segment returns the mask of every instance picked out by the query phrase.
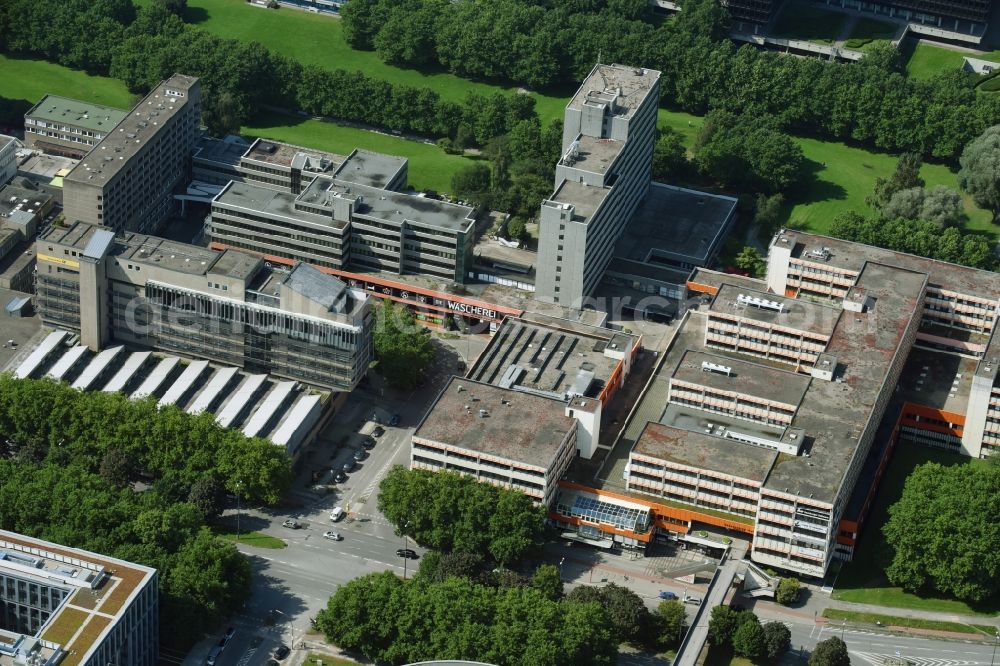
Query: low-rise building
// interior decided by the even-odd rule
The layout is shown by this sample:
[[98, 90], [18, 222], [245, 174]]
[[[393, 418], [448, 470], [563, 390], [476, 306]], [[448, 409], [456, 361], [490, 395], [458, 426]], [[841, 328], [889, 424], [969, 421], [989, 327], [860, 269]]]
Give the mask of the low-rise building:
[[16, 154], [18, 146], [18, 142], [15, 138], [4, 135], [0, 135], [0, 187], [9, 182], [17, 173], [17, 163]]
[[55, 227], [38, 241], [38, 307], [46, 324], [79, 331], [82, 343], [97, 351], [113, 340], [137, 347], [166, 351], [240, 367], [249, 372], [267, 373], [338, 391], [351, 391], [365, 374], [372, 355], [373, 316], [370, 299], [362, 292], [350, 289], [341, 280], [302, 263], [288, 269], [270, 266], [260, 257], [233, 250], [219, 251], [138, 234], [114, 235], [109, 229], [78, 223], [68, 227]]
[[27, 146], [51, 154], [80, 159], [86, 155], [118, 125], [128, 115], [127, 111], [95, 103], [71, 99], [55, 95], [46, 95], [25, 114], [25, 141]]
[[159, 630], [157, 573], [154, 569], [102, 555], [0, 530], [0, 664], [7, 666], [34, 664], [56, 665], [63, 661], [81, 666], [154, 666], [158, 660]]

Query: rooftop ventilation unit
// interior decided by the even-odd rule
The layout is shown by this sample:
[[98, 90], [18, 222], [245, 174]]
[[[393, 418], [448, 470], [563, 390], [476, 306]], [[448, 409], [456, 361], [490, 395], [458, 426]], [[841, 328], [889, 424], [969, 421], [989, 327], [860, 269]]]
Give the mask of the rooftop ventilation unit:
[[783, 304], [778, 302], [751, 296], [747, 296], [743, 294], [739, 294], [737, 300], [739, 304], [753, 306], [759, 309], [764, 309], [780, 313], [783, 311]]
[[707, 372], [713, 372], [723, 374], [730, 377], [732, 372], [732, 367], [717, 364], [705, 361], [703, 361], [701, 365], [702, 371]]
[[484, 409], [480, 409], [479, 412], [479, 416], [480, 418], [484, 418], [488, 416], [488, 411]]
[[828, 260], [831, 255], [830, 249], [826, 247], [821, 248], [812, 250], [808, 253], [810, 257], [816, 259]]

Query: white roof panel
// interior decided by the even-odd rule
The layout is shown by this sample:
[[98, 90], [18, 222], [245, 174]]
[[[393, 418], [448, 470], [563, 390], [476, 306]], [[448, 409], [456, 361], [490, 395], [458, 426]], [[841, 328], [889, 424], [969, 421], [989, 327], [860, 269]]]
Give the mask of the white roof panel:
[[102, 390], [104, 392], [118, 392], [122, 390], [135, 375], [142, 366], [151, 355], [150, 351], [144, 351], [131, 354], [120, 369]]
[[183, 396], [194, 384], [205, 371], [208, 367], [208, 360], [192, 361], [165, 393], [158, 403], [160, 407], [177, 403]]
[[321, 399], [319, 395], [311, 394], [302, 396], [293, 406], [283, 421], [274, 432], [270, 438], [273, 443], [284, 446], [288, 446], [292, 439], [303, 427], [311, 429], [319, 415], [318, 407]]
[[16, 378], [23, 379], [30, 377], [63, 340], [68, 335], [67, 331], [58, 330], [49, 334], [39, 345], [20, 365], [14, 373]]
[[214, 375], [207, 385], [191, 402], [186, 411], [191, 414], [196, 414], [206, 410], [219, 395], [238, 371], [237, 367], [226, 367], [216, 371]]
[[247, 376], [234, 394], [223, 406], [216, 419], [219, 424], [224, 427], [232, 426], [241, 413], [248, 405], [253, 396], [260, 388], [267, 378], [266, 374]]
[[45, 375], [60, 382], [69, 371], [84, 355], [88, 349], [85, 345], [79, 345], [72, 348], [61, 356]]
[[124, 349], [123, 345], [101, 351], [90, 363], [72, 385], [72, 387], [81, 390], [87, 390], [99, 376]]
[[132, 399], [139, 399], [153, 395], [158, 388], [162, 385], [176, 365], [178, 364], [180, 359], [176, 357], [166, 357], [154, 368], [152, 372], [143, 382], [140, 386], [131, 396]]
[[262, 436], [266, 434], [264, 430], [268, 424], [297, 387], [297, 381], [286, 381], [278, 384], [269, 392], [264, 401], [253, 414], [244, 429], [244, 433], [247, 437]]

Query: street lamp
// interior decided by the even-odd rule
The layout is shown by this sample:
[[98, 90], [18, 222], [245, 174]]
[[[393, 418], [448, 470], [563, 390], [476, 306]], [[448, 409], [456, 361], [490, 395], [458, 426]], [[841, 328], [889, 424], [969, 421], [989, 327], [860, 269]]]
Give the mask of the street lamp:
[[237, 512], [237, 525], [236, 542], [239, 543], [240, 539], [240, 519], [241, 515], [240, 498], [240, 492], [242, 485], [242, 481], [238, 480], [236, 484]]
[[995, 632], [995, 640], [993, 652], [991, 658], [991, 666], [994, 666], [994, 661], [997, 650], [997, 646], [1000, 641], [1000, 631]]
[[565, 556], [560, 559], [559, 566], [559, 571], [560, 579], [562, 582], [563, 578], [563, 565], [565, 560]]

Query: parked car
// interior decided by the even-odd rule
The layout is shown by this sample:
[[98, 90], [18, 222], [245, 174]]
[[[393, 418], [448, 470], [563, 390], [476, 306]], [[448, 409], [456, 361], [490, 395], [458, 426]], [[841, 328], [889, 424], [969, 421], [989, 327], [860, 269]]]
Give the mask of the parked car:
[[333, 531], [327, 531], [323, 533], [323, 538], [335, 541], [339, 541], [343, 538], [341, 534], [337, 532]]
[[342, 468], [344, 472], [350, 472], [354, 470], [356, 466], [354, 460], [349, 460], [344, 463]]
[[340, 507], [335, 507], [331, 512], [330, 517], [331, 521], [337, 522], [344, 517], [345, 513], [344, 509]]
[[393, 414], [390, 418], [388, 424], [393, 427], [398, 426], [401, 420], [400, 415], [398, 414]]
[[276, 648], [273, 655], [275, 659], [280, 661], [287, 657], [290, 653], [290, 648], [286, 645], [283, 644]]
[[689, 595], [685, 595], [682, 602], [694, 605], [700, 605], [702, 602], [701, 598]]
[[399, 557], [407, 559], [418, 559], [416, 552], [411, 549], [398, 549], [395, 554]]
[[372, 436], [367, 436], [363, 439], [362, 444], [363, 448], [369, 450], [376, 445], [376, 441]]
[[670, 600], [675, 600], [679, 598], [675, 593], [668, 591], [659, 591], [659, 599]]
[[363, 461], [366, 457], [366, 452], [362, 449], [354, 451], [353, 458], [356, 461]]
[[377, 438], [381, 437], [385, 432], [384, 428], [380, 426], [376, 426], [371, 433], [372, 437]]
[[348, 480], [348, 475], [341, 470], [338, 470], [335, 474], [334, 478], [337, 483], [342, 483]]
[[227, 644], [234, 636], [237, 630], [233, 627], [229, 627], [224, 635], [224, 639]]
[[281, 524], [285, 527], [293, 529], [299, 529], [303, 526], [298, 522], [291, 519], [287, 519]]

